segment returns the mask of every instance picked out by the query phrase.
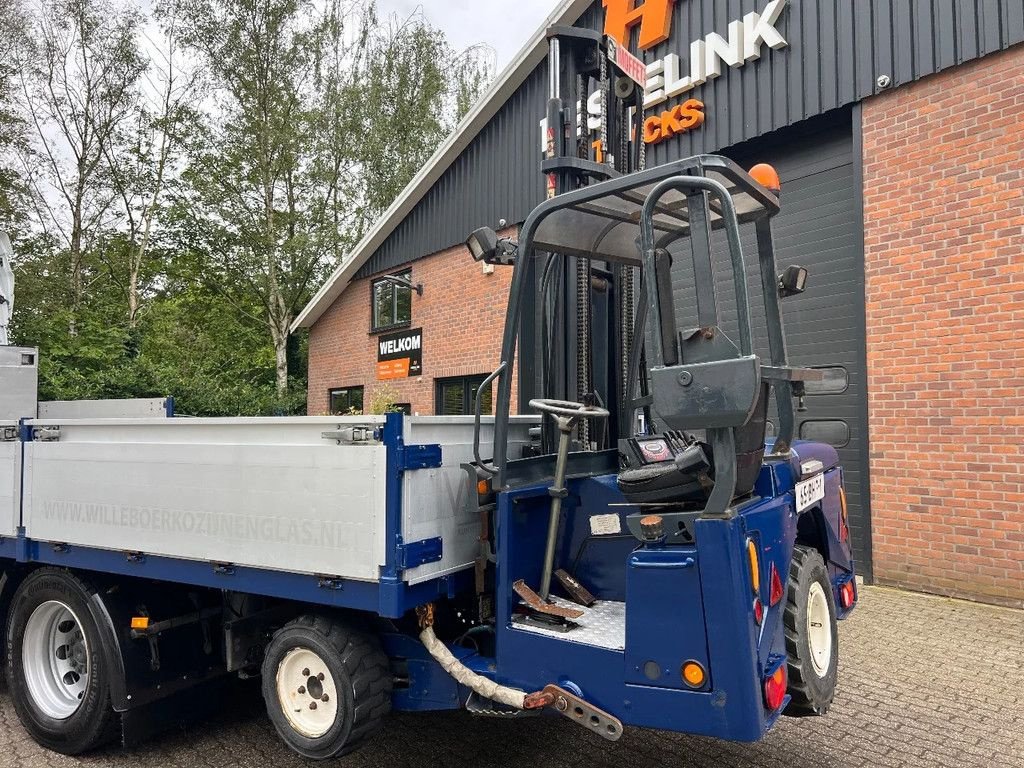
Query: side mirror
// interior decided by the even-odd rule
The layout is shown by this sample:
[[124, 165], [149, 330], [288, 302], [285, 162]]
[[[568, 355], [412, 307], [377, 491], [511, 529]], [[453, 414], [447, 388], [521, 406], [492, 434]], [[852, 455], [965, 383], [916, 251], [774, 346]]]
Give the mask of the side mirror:
[[782, 275], [779, 276], [778, 287], [780, 297], [785, 298], [803, 293], [806, 289], [806, 285], [808, 274], [808, 269], [794, 265], [786, 268]]

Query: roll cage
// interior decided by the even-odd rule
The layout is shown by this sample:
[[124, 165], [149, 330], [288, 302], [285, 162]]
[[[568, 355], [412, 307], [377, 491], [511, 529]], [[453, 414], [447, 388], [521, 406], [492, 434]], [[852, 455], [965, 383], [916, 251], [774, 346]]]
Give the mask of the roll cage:
[[[547, 199], [530, 214], [522, 227], [510, 290], [499, 365], [482, 387], [498, 379], [492, 465], [498, 487], [508, 487], [511, 477], [507, 443], [513, 368], [520, 325], [532, 286], [527, 278], [530, 262], [542, 254], [561, 259], [580, 258], [640, 269], [640, 299], [628, 359], [615, 437], [629, 437], [637, 410], [655, 404], [662, 419], [673, 429], [705, 429], [714, 452], [719, 492], [713, 492], [704, 513], [724, 514], [730, 505], [736, 469], [733, 430], [748, 422], [764, 381], [773, 382], [780, 421], [774, 454], [788, 454], [794, 431], [793, 398], [803, 394], [803, 381], [821, 377], [816, 371], [789, 367], [779, 300], [779, 284], [770, 221], [780, 210], [779, 197], [728, 158], [704, 154], [605, 181]], [[679, 332], [671, 299], [668, 246], [688, 237], [693, 261], [698, 328]], [[739, 226], [750, 222], [755, 226], [761, 287], [765, 307], [770, 364], [762, 364], [754, 352], [746, 271]], [[719, 329], [719, 310], [714, 285], [711, 233], [724, 228], [732, 267], [739, 331], [738, 347]], [[647, 321], [653, 322], [653, 343], [646, 345], [648, 375], [641, 377]], [[650, 395], [635, 391], [650, 385]], [[591, 458], [584, 466], [600, 465]]]

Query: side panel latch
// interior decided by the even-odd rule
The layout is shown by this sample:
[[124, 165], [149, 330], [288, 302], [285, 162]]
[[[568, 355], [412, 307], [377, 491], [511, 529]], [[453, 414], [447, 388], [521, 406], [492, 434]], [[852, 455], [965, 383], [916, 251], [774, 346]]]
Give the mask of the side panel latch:
[[32, 440], [38, 442], [49, 442], [58, 441], [61, 435], [61, 431], [59, 427], [36, 427], [32, 429]]

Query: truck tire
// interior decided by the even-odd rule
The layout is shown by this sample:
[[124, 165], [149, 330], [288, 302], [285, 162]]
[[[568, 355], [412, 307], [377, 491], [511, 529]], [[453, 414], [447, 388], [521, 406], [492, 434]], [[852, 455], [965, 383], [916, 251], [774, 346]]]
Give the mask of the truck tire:
[[791, 716], [824, 715], [833, 700], [836, 688], [839, 650], [836, 611], [833, 593], [825, 564], [820, 554], [813, 548], [797, 545], [794, 550], [789, 576], [784, 616], [784, 624], [788, 662], [788, 692], [791, 698], [785, 714]]
[[267, 647], [262, 667], [262, 688], [268, 714], [282, 740], [294, 751], [308, 759], [327, 759], [347, 754], [359, 746], [379, 728], [390, 709], [392, 677], [388, 661], [376, 637], [325, 616], [304, 615], [286, 625], [276, 633]]
[[28, 575], [14, 594], [9, 611], [6, 633], [6, 671], [14, 706], [20, 721], [35, 741], [46, 748], [67, 755], [76, 755], [98, 747], [116, 736], [116, 716], [110, 702], [110, 674], [99, 627], [89, 606], [96, 589], [65, 569], [43, 568]]

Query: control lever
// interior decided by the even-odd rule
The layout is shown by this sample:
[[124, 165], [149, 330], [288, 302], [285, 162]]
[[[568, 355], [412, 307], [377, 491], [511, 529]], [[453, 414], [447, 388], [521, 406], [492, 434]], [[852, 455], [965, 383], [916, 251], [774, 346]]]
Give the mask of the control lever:
[[562, 500], [568, 496], [568, 491], [565, 486], [568, 457], [572, 433], [579, 420], [584, 418], [593, 419], [608, 418], [609, 410], [576, 402], [545, 399], [534, 399], [529, 402], [530, 407], [540, 412], [549, 414], [554, 418], [560, 434], [556, 458], [556, 464], [553, 484], [548, 490], [551, 500], [550, 517], [539, 594], [542, 600], [547, 601], [549, 597], [561, 510]]

